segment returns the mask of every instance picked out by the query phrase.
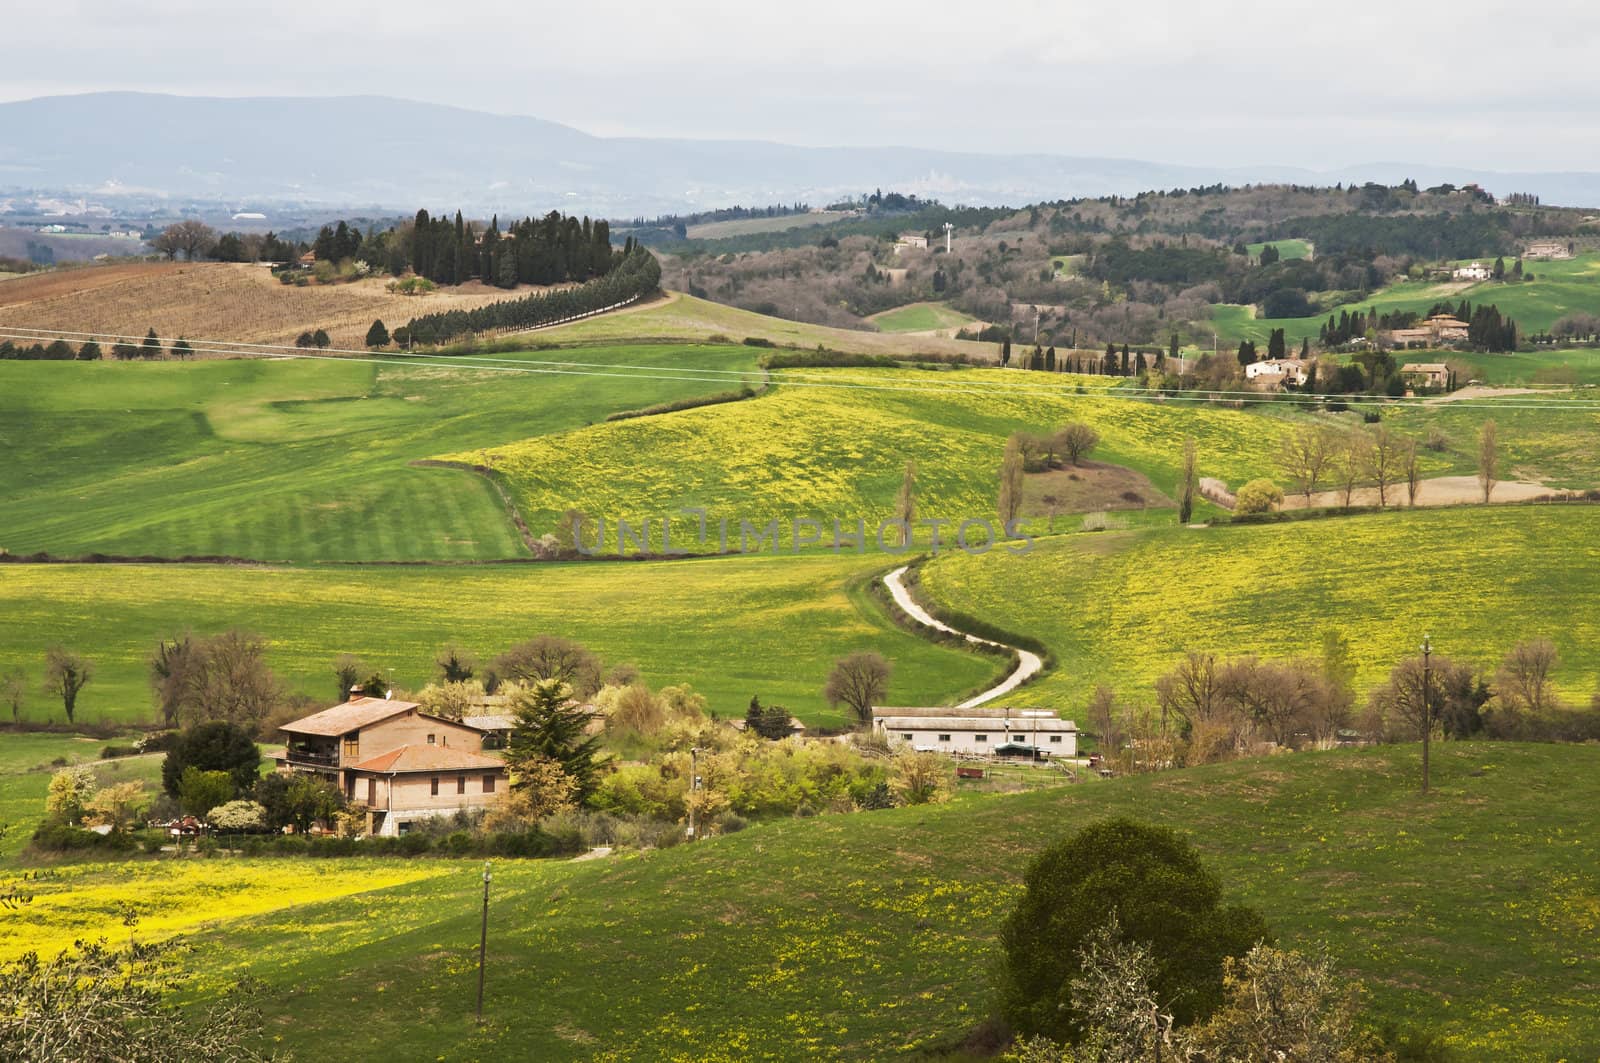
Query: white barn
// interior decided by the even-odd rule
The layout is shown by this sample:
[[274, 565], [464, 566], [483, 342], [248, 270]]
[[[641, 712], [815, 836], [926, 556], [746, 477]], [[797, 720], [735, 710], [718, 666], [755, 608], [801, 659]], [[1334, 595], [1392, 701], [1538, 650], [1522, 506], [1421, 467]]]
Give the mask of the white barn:
[[1284, 359], [1258, 361], [1245, 366], [1246, 380], [1267, 384], [1279, 384], [1292, 383], [1298, 386], [1304, 385], [1308, 377], [1306, 365], [1301, 359]]
[[1076, 757], [1077, 727], [1074, 721], [1060, 719], [1054, 711], [980, 707], [873, 707], [873, 729], [891, 744], [910, 745], [913, 749], [959, 755], [994, 755], [1003, 748], [1018, 752], [1030, 751], [1053, 757]]

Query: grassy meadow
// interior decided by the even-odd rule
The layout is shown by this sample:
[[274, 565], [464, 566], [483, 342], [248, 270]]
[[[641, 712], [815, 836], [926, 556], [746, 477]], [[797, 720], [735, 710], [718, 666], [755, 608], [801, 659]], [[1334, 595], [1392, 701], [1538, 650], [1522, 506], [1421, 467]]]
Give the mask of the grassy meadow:
[[249, 973], [265, 979], [272, 1046], [312, 1055], [335, 1041], [346, 1054], [411, 1060], [488, 1058], [734, 1060], [891, 1058], [956, 1043], [987, 1014], [997, 926], [1018, 895], [1023, 864], [1038, 848], [1099, 817], [1121, 813], [1170, 826], [1189, 837], [1220, 876], [1229, 899], [1258, 907], [1281, 942], [1294, 948], [1326, 943], [1342, 973], [1365, 982], [1370, 1020], [1436, 1032], [1465, 1059], [1587, 1059], [1600, 1037], [1600, 1019], [1585, 988], [1600, 974], [1596, 750], [1589, 747], [1446, 743], [1435, 748], [1433, 797], [1418, 798], [1416, 746], [1300, 754], [936, 806], [776, 822], [697, 845], [582, 862], [495, 861], [491, 900], [485, 1025], [472, 1022], [482, 865], [476, 862], [216, 860], [70, 866], [37, 882], [35, 911], [0, 912], [0, 941], [15, 943], [21, 925], [44, 941], [124, 931], [115, 907], [133, 882], [147, 937], [186, 930], [199, 983]]
[[1311, 257], [1313, 249], [1309, 241], [1293, 238], [1255, 243], [1246, 245], [1250, 256], [1254, 258], [1259, 256], [1266, 247], [1271, 246], [1276, 248], [1282, 260], [1298, 260]]
[[[762, 557], [638, 563], [284, 568], [183, 565], [0, 565], [0, 673], [15, 665], [40, 676], [44, 650], [53, 643], [70, 644], [94, 660], [98, 673], [79, 699], [79, 718], [133, 721], [152, 715], [146, 662], [158, 639], [189, 630], [203, 634], [238, 627], [260, 634], [269, 642], [269, 663], [292, 688], [332, 701], [331, 661], [339, 653], [352, 652], [389, 675], [398, 689], [416, 689], [429, 681], [434, 650], [451, 639], [487, 657], [537, 633], [559, 634], [583, 642], [610, 664], [634, 663], [649, 684], [690, 683], [722, 716], [742, 716], [751, 695], [788, 707], [808, 724], [838, 723], [843, 718], [821, 698], [824, 679], [836, 658], [857, 649], [877, 649], [897, 665], [890, 692], [902, 704], [942, 704], [1004, 671], [1006, 661], [930, 643], [893, 625], [867, 597], [862, 580], [888, 565], [883, 555], [823, 554], [804, 558]], [[31, 719], [63, 718], [60, 704], [36, 689], [25, 710]]]
[[1096, 684], [1110, 684], [1127, 702], [1154, 703], [1153, 682], [1191, 649], [1223, 657], [1255, 653], [1265, 657], [1318, 656], [1325, 630], [1347, 636], [1360, 692], [1382, 681], [1394, 663], [1415, 653], [1424, 633], [1430, 633], [1437, 653], [1492, 670], [1515, 641], [1540, 635], [1555, 641], [1564, 662], [1553, 678], [1565, 696], [1584, 704], [1600, 685], [1600, 622], [1590, 605], [1600, 590], [1600, 507], [1568, 505], [1443, 508], [1262, 525], [1152, 528], [1041, 540], [1030, 554], [944, 555], [922, 567], [922, 594], [936, 603], [1038, 639], [1053, 652], [1058, 665], [1017, 699], [1080, 714]]
[[[409, 463], [451, 450], [582, 427], [612, 412], [729, 390], [754, 368], [754, 351], [740, 347], [645, 345], [584, 350], [580, 357], [549, 352], [455, 360], [447, 367], [349, 361], [228, 360], [191, 363], [0, 362], [0, 443], [9, 458], [0, 469], [0, 547], [17, 554], [228, 555], [268, 561], [474, 560], [519, 557], [527, 553], [493, 486], [480, 476], [458, 470], [414, 467]], [[627, 367], [718, 370], [728, 377], [642, 378]], [[543, 361], [589, 362], [597, 377], [535, 371]]]
[[883, 312], [868, 318], [882, 332], [924, 332], [945, 329], [954, 330], [971, 323], [974, 319], [942, 303], [916, 303]]

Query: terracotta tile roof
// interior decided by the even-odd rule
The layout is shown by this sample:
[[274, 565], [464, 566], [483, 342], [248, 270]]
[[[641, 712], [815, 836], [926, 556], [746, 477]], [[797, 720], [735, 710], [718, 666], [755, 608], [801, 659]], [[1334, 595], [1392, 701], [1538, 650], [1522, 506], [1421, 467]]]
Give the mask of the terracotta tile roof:
[[500, 759], [446, 746], [406, 745], [354, 765], [353, 770], [383, 774], [494, 769], [504, 769], [505, 763]]
[[340, 736], [418, 707], [417, 703], [362, 696], [293, 722], [283, 725], [280, 729], [289, 733], [323, 736]]

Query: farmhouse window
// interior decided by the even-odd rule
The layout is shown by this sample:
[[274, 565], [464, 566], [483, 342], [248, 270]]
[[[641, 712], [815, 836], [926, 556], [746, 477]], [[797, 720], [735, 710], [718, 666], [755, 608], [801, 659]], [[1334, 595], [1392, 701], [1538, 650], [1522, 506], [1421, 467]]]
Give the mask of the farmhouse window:
[[940, 734], [937, 739], [941, 742], [951, 742], [951, 734]]
[[1048, 740], [1053, 744], [1060, 744], [1063, 740], [1061, 735], [1051, 735]]
[[431, 795], [436, 797], [439, 793], [439, 777], [431, 777]]
[[974, 742], [986, 743], [989, 735], [980, 733], [974, 735]]
[[904, 733], [903, 736], [906, 741], [913, 741], [913, 733]]
[[495, 776], [492, 774], [485, 774], [483, 777], [483, 792], [487, 794], [495, 792]]
[[432, 745], [436, 744], [436, 736], [432, 733], [428, 733], [426, 740], [428, 745]]
[[457, 794], [464, 794], [466, 791], [466, 783], [467, 779], [465, 775], [460, 775], [457, 779]]
[[344, 757], [353, 759], [358, 756], [359, 746], [359, 732], [353, 732], [343, 736], [343, 753]]
[[367, 781], [367, 804], [370, 806], [375, 805], [376, 783], [376, 779], [370, 778]]

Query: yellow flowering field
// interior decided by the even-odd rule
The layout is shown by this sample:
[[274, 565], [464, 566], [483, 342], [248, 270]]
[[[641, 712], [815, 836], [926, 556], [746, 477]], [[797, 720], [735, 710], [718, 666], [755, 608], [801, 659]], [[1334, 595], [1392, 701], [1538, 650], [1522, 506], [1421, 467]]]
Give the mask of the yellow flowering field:
[[1185, 529], [1176, 527], [1061, 537], [1042, 541], [1030, 555], [944, 555], [924, 567], [921, 587], [937, 603], [1041, 640], [1054, 652], [1058, 666], [1029, 691], [1029, 700], [1078, 712], [1097, 683], [1107, 683], [1135, 702], [1153, 700], [1153, 681], [1190, 649], [1229, 657], [1250, 653], [1276, 657], [1319, 654], [1324, 631], [1339, 631], [1348, 639], [1361, 690], [1378, 683], [1430, 633], [1437, 653], [1492, 669], [1517, 640], [1541, 635], [1554, 641], [1564, 661], [1554, 680], [1571, 699], [1585, 703], [1600, 683], [1600, 508], [1570, 505], [1449, 508], [1264, 525]]
[[78, 939], [124, 941], [130, 931], [124, 920], [131, 914], [138, 921], [131, 931], [144, 941], [216, 927], [242, 918], [426, 879], [447, 872], [444, 864], [420, 860], [322, 861], [215, 857], [128, 861], [114, 864], [62, 864], [36, 870], [21, 887], [34, 895], [31, 903], [14, 909], [0, 908], [0, 961], [31, 951], [50, 956]]
[[[1198, 438], [1203, 474], [1236, 482], [1271, 471], [1279, 442], [1293, 422], [1289, 415], [1112, 397], [1107, 379], [974, 370], [835, 370], [777, 374], [775, 389], [753, 400], [616, 423], [610, 423], [443, 456], [492, 467], [508, 479], [527, 520], [537, 530], [550, 529], [569, 506], [611, 520], [608, 541], [615, 546], [614, 520], [675, 517], [681, 507], [704, 507], [713, 521], [726, 516], [736, 541], [741, 518], [759, 526], [772, 518], [865, 519], [870, 529], [891, 516], [906, 461], [917, 462], [917, 515], [955, 520], [994, 517], [998, 468], [1006, 436], [1017, 430], [1045, 430], [1073, 420], [1092, 424], [1103, 437], [1095, 459], [1127, 465], [1147, 474], [1158, 487], [1170, 488], [1177, 478], [1184, 437]], [[696, 521], [686, 517], [674, 521], [674, 543], [684, 544]]]

